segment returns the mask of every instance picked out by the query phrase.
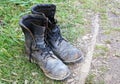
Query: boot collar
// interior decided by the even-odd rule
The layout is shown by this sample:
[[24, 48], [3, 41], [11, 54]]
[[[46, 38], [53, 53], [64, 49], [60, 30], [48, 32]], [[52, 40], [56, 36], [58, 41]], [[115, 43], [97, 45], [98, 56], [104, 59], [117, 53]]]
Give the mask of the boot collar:
[[[26, 20], [34, 18], [35, 20], [35, 18], [40, 19], [46, 20], [46, 23], [43, 25], [47, 26], [48, 25], [47, 21], [48, 19], [44, 16], [46, 15], [40, 15], [34, 14], [31, 14], [23, 16], [19, 23], [19, 24], [21, 27], [22, 28], [26, 29], [30, 34], [33, 40], [35, 40], [34, 37], [33, 33], [31, 32], [30, 28], [27, 27], [24, 22]], [[41, 27], [43, 27], [42, 25]], [[32, 23], [31, 22], [31, 24], [32, 24]]]

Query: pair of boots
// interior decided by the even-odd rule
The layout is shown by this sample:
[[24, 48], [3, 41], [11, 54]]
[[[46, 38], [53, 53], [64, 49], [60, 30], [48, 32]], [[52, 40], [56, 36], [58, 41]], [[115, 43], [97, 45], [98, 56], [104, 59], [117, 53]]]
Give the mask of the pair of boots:
[[56, 19], [55, 21], [54, 17], [56, 10], [56, 6], [53, 4], [41, 4], [33, 6], [31, 10], [32, 14], [30, 14], [23, 16], [19, 23], [21, 27], [25, 37], [25, 46], [27, 54], [28, 55], [30, 60], [33, 62], [37, 63], [43, 71], [47, 77], [51, 78], [52, 79], [58, 80], [62, 80], [66, 78], [70, 75], [70, 71], [69, 68], [63, 63], [70, 63], [78, 61], [82, 59], [83, 57], [81, 51], [74, 47], [69, 43], [61, 36], [60, 29], [56, 23]]

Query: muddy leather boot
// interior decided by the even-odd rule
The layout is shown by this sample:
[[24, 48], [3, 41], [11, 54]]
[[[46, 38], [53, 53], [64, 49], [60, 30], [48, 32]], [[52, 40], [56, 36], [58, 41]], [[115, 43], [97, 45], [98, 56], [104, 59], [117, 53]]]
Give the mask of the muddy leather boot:
[[34, 6], [33, 6], [31, 10], [32, 13], [35, 14], [45, 14], [46, 18], [47, 16], [49, 20], [49, 28], [47, 30], [47, 40], [54, 54], [59, 57], [62, 61], [66, 63], [70, 63], [78, 61], [83, 59], [83, 55], [82, 52], [75, 47], [73, 46], [68, 42], [61, 36], [60, 29], [58, 25], [55, 24], [57, 23], [56, 20], [55, 21], [54, 17], [56, 10], [56, 6], [53, 4], [39, 4]]
[[45, 74], [46, 76], [52, 79], [58, 80], [62, 80], [66, 78], [70, 75], [70, 72], [67, 66], [60, 60], [56, 57], [47, 45], [47, 43], [45, 41], [45, 33], [44, 35], [45, 31], [47, 22], [47, 19], [43, 16], [42, 15], [30, 14], [31, 15], [27, 15], [21, 18], [20, 23], [19, 23], [25, 36], [25, 43], [26, 51], [31, 60], [37, 64], [38, 64]]

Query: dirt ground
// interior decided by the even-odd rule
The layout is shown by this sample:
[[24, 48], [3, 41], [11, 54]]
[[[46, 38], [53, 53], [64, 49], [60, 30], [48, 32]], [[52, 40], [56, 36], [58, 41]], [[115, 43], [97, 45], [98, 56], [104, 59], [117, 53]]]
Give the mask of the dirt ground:
[[86, 84], [120, 84], [120, 9], [118, 5], [116, 5], [118, 6], [114, 5], [119, 3], [120, 6], [120, 2], [119, 0], [116, 0], [112, 2], [116, 4], [112, 4], [112, 6], [114, 10], [114, 11], [111, 9], [108, 10], [106, 14], [107, 18], [107, 20], [101, 20], [100, 23], [100, 30], [98, 36], [95, 50], [94, 54], [94, 58], [92, 62], [92, 65], [90, 73], [86, 82]]
[[[100, 29], [98, 34], [97, 41], [95, 46], [95, 50], [93, 54], [93, 59], [91, 64], [91, 68], [90, 72], [88, 76], [85, 84], [120, 84], [120, 0], [118, 0], [110, 1], [112, 0], [108, 1], [105, 9], [107, 10], [104, 14], [105, 15], [103, 19], [102, 15], [104, 15], [101, 12], [99, 15], [99, 20]], [[92, 34], [88, 33], [90, 34], [86, 34], [81, 40], [81, 38], [76, 42], [77, 44], [76, 46], [81, 49], [86, 55], [87, 51], [86, 50], [92, 37]], [[80, 63], [76, 63], [78, 64], [68, 66], [73, 70], [71, 77], [72, 78], [68, 78], [67, 83], [68, 84], [76, 84], [77, 79], [76, 74], [78, 73], [77, 69], [82, 65]], [[89, 24], [88, 27], [91, 27]], [[90, 21], [90, 17], [88, 17], [89, 19]], [[91, 29], [92, 31], [92, 28]]]

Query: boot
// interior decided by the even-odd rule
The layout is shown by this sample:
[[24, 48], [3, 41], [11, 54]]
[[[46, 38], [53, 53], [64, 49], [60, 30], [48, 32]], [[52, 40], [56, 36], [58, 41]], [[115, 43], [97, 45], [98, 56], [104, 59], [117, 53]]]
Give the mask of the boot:
[[47, 23], [47, 19], [42, 15], [30, 14], [31, 15], [27, 15], [21, 18], [20, 23], [19, 23], [25, 36], [25, 43], [26, 51], [30, 59], [31, 60], [37, 64], [38, 64], [45, 74], [46, 76], [52, 79], [58, 80], [62, 80], [66, 78], [70, 75], [70, 72], [67, 66], [60, 60], [56, 57], [47, 45], [47, 44], [44, 37], [45, 37], [45, 32]]
[[48, 28], [49, 27], [47, 30], [47, 40], [54, 54], [59, 57], [62, 61], [66, 63], [70, 63], [78, 61], [82, 59], [83, 59], [83, 55], [82, 52], [73, 46], [68, 42], [61, 36], [60, 29], [58, 25], [55, 24], [57, 23], [56, 20], [54, 18], [56, 10], [56, 6], [53, 4], [39, 4], [34, 6], [33, 6], [31, 10], [32, 13], [35, 14], [45, 14], [46, 18], [47, 16], [49, 20]]

